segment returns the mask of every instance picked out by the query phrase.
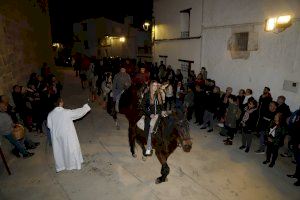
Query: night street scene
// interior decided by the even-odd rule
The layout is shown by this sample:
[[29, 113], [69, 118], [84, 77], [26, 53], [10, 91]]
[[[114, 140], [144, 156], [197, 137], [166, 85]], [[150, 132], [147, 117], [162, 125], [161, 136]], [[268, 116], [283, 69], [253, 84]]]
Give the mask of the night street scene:
[[300, 0], [120, 0], [0, 0], [0, 200], [174, 200], [300, 200]]

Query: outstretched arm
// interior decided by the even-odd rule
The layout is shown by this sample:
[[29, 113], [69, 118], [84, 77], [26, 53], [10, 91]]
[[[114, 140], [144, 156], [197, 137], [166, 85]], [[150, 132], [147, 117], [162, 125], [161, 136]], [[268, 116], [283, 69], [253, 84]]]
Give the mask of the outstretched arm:
[[70, 115], [72, 119], [73, 120], [74, 120], [78, 119], [82, 117], [88, 112], [91, 110], [90, 106], [87, 104], [86, 104], [81, 108], [80, 108], [69, 110]]

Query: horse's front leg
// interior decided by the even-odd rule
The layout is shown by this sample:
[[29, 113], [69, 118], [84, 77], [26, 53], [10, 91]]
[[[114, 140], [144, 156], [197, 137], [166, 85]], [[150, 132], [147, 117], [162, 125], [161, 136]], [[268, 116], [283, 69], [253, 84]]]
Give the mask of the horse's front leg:
[[161, 176], [156, 179], [155, 183], [158, 184], [164, 182], [166, 182], [167, 181], [167, 177], [170, 172], [170, 169], [167, 163], [167, 161], [168, 155], [164, 155], [161, 151], [155, 151], [156, 155], [162, 166], [161, 169]]
[[120, 130], [120, 126], [117, 118], [117, 112], [115, 108], [115, 104], [114, 102], [112, 110], [112, 114], [111, 114], [115, 122], [116, 129], [119, 130]]

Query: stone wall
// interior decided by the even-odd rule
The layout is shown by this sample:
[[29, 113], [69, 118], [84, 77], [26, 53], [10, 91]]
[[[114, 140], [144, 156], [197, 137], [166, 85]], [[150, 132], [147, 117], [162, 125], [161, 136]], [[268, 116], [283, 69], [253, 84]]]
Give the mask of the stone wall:
[[25, 85], [30, 73], [34, 72], [38, 72], [42, 62], [47, 62], [52, 65], [53, 59], [51, 48], [51, 39], [50, 18], [48, 13], [47, 0], [1, 0], [0, 3], [0, 94], [9, 94], [13, 85], [16, 84], [20, 84]]

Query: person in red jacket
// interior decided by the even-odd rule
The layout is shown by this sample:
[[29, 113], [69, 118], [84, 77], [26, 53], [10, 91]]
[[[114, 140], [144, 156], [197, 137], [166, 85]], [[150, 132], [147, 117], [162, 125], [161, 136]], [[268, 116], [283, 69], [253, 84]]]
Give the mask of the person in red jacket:
[[144, 65], [140, 67], [140, 70], [138, 74], [134, 77], [133, 82], [135, 85], [139, 85], [148, 84], [149, 80], [149, 74], [150, 73], [146, 72], [145, 66]]

